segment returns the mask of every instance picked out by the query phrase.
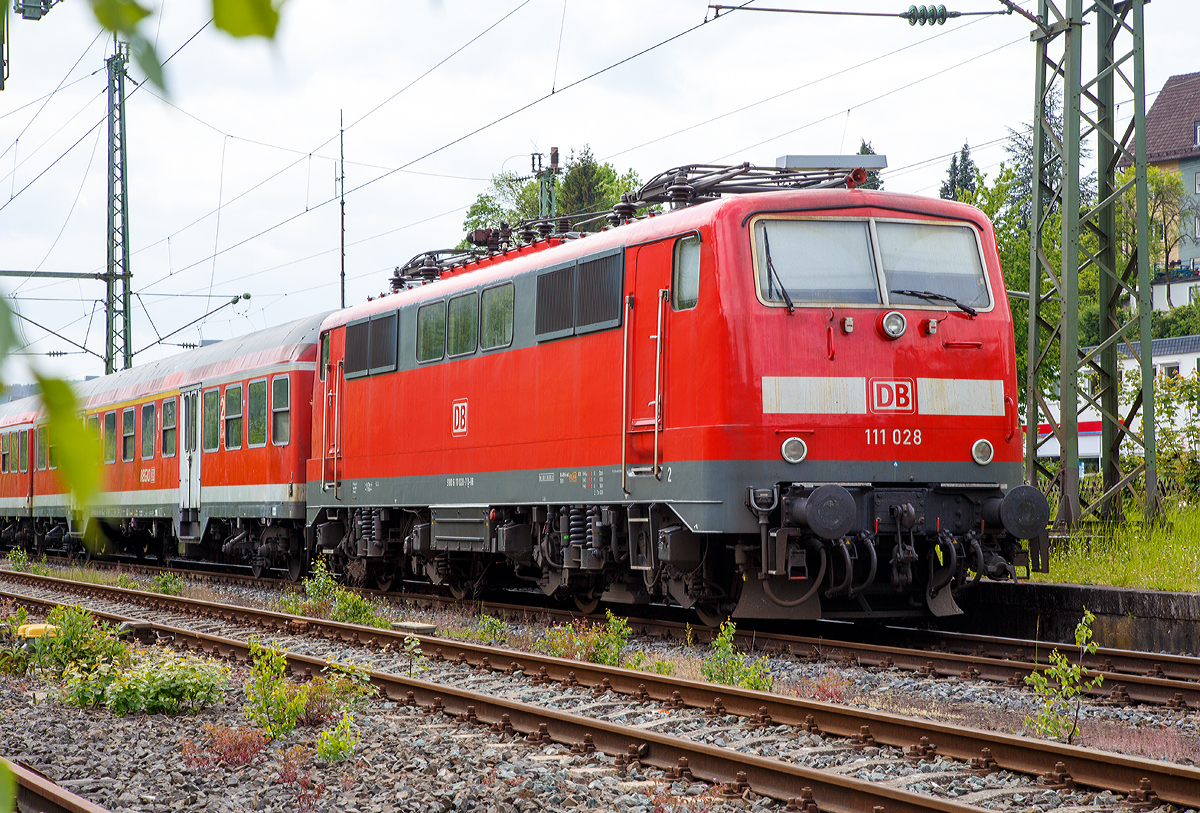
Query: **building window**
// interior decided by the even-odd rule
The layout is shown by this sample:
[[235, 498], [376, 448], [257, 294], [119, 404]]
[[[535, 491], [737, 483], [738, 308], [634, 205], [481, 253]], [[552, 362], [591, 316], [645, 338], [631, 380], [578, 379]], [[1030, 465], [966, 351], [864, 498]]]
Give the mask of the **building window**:
[[267, 380], [262, 380], [251, 382], [248, 387], [247, 424], [247, 439], [249, 447], [261, 447], [266, 445], [267, 425]]
[[212, 389], [203, 393], [203, 414], [202, 447], [205, 452], [216, 452], [219, 447], [219, 429], [220, 423], [219, 408], [220, 402], [218, 389]]
[[155, 404], [149, 403], [142, 406], [141, 449], [142, 459], [147, 460], [153, 459], [155, 450], [156, 423]]
[[126, 462], [132, 461], [134, 457], [135, 447], [135, 416], [133, 408], [128, 408], [123, 411], [122, 420], [122, 460]]
[[175, 399], [168, 399], [163, 401], [162, 416], [162, 451], [163, 457], [172, 457], [176, 454], [177, 432], [177, 403]]
[[242, 402], [242, 385], [228, 385], [225, 390], [225, 450], [241, 449], [243, 439]]
[[1196, 137], [1195, 142], [1196, 146], [1200, 146], [1200, 121], [1195, 121], [1195, 133]]
[[290, 438], [290, 380], [287, 374], [274, 377], [272, 384], [272, 440], [275, 445], [288, 445]]
[[110, 464], [116, 462], [117, 446], [117, 425], [115, 412], [107, 412], [104, 417], [103, 447], [104, 453], [104, 462]]

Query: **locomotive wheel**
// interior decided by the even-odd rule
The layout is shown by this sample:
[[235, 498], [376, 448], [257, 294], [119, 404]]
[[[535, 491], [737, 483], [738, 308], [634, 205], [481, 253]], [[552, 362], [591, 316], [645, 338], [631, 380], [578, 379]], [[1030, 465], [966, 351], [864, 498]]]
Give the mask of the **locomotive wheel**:
[[373, 579], [376, 589], [382, 592], [389, 592], [392, 588], [396, 579], [394, 570], [375, 574]]
[[693, 608], [701, 622], [706, 626], [712, 628], [717, 628], [728, 618], [730, 614], [724, 605], [706, 605], [702, 603], [697, 603]]
[[462, 601], [467, 597], [470, 592], [470, 585], [456, 582], [448, 582], [446, 586], [454, 599], [458, 601]]
[[582, 614], [589, 615], [595, 612], [600, 602], [600, 597], [584, 597], [578, 594], [573, 594], [572, 597], [576, 607]]
[[290, 581], [295, 582], [300, 581], [304, 571], [304, 558], [297, 553], [291, 553], [288, 557], [288, 577]]

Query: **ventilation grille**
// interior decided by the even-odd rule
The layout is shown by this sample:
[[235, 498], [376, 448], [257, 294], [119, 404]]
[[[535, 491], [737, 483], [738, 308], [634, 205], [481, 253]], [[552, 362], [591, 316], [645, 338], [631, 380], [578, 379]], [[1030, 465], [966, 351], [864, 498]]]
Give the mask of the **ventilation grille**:
[[536, 328], [536, 337], [540, 340], [573, 334], [573, 302], [575, 267], [572, 265], [537, 276]]
[[577, 332], [586, 332], [620, 325], [622, 297], [623, 292], [622, 265], [623, 254], [619, 253], [592, 260], [581, 261], [578, 266], [575, 315]]
[[348, 324], [346, 328], [345, 353], [345, 364], [344, 371], [347, 378], [366, 374], [368, 369], [369, 323], [365, 320], [360, 322]]
[[370, 370], [371, 374], [394, 371], [396, 367], [397, 357], [397, 312], [392, 312], [387, 314], [374, 317], [370, 322], [370, 341], [369, 350]]

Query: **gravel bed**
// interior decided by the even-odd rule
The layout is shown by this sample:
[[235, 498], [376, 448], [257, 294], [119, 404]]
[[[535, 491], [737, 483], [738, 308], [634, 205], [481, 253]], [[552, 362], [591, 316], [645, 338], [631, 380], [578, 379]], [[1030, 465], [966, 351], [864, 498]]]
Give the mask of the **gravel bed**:
[[[994, 810], [1113, 810], [1119, 799], [1111, 794], [1048, 789], [1032, 782], [1030, 777], [1000, 772], [983, 777], [970, 773], [964, 764], [945, 758], [914, 764], [906, 763], [899, 748], [853, 749], [845, 742], [814, 737], [784, 726], [755, 729], [738, 717], [707, 718], [698, 710], [671, 711], [610, 693], [597, 697], [588, 689], [532, 685], [523, 676], [475, 671], [450, 664], [425, 662], [420, 677], [674, 735], [937, 796], [952, 798]], [[364, 739], [350, 768], [314, 766], [314, 783], [324, 783], [323, 794], [340, 774], [341, 795], [320, 804], [358, 804], [359, 797], [345, 798], [352, 791], [372, 797], [371, 805], [328, 809], [387, 809], [384, 804], [397, 804], [395, 775], [407, 776], [426, 751], [397, 761], [396, 737], [411, 749], [429, 743], [432, 730], [440, 737], [432, 755], [444, 785], [478, 788], [479, 782], [464, 777], [481, 770], [489, 781], [504, 777], [510, 759], [489, 753], [494, 736], [476, 728], [463, 732], [453, 723], [437, 721], [378, 700], [360, 719]], [[827, 693], [853, 691], [855, 705], [869, 705], [860, 698], [881, 695], [894, 702], [899, 693], [930, 693], [941, 704], [1020, 700], [1021, 694], [974, 682], [923, 680], [901, 672], [845, 668], [776, 657], [770, 664], [778, 682], [814, 686]], [[608, 810], [611, 803], [623, 809], [672, 809], [683, 803], [670, 794], [709, 793], [702, 784], [670, 788], [660, 774], [648, 773], [640, 790], [645, 802], [604, 796], [611, 786], [623, 789], [630, 781], [617, 778], [608, 757], [579, 758], [553, 747], [533, 750], [532, 762], [560, 761], [556, 774], [588, 791], [564, 795], [561, 787], [534, 779], [534, 802], [557, 809], [581, 804]], [[223, 808], [221, 791], [215, 800], [210, 781], [231, 781], [231, 777], [201, 776], [168, 784], [195, 787], [196, 799], [187, 806], [208, 805], [208, 809], [273, 809], [282, 793], [293, 805], [305, 803], [312, 790], [278, 787], [279, 767], [244, 768], [233, 777], [239, 807]], [[402, 653], [378, 652], [317, 638], [273, 634], [269, 637], [291, 651], [392, 672], [407, 672], [410, 664]], [[239, 625], [91, 599], [89, 607], [244, 639], [257, 631]], [[161, 755], [177, 754], [183, 739], [197, 738], [197, 719], [219, 714], [235, 717], [224, 725], [244, 724], [239, 701], [232, 700], [193, 719], [192, 734], [179, 734], [188, 728], [155, 717], [151, 727], [162, 725], [174, 735], [150, 738]], [[160, 799], [152, 790], [136, 794], [127, 787], [118, 801], [134, 810], [156, 810]], [[401, 810], [474, 809], [468, 793], [449, 807], [428, 806], [431, 798], [400, 799]], [[28, 700], [26, 713], [56, 718], [104, 713], [80, 712], [51, 703], [36, 710]], [[667, 656], [668, 644], [650, 643], [642, 646], [652, 658]], [[45, 747], [53, 739], [31, 730], [24, 740]], [[770, 800], [745, 800], [750, 809], [772, 809]], [[391, 772], [367, 778], [363, 770], [377, 771], [387, 761]], [[593, 774], [598, 778], [581, 783], [570, 772]], [[447, 750], [462, 759], [449, 765], [442, 759]], [[58, 720], [53, 725], [68, 732], [77, 727]], [[703, 809], [722, 810], [706, 797]], [[288, 741], [271, 746], [277, 756]], [[1, 725], [5, 738], [18, 736]], [[277, 779], [272, 787], [264, 771]], [[3, 750], [14, 751], [6, 740]]]

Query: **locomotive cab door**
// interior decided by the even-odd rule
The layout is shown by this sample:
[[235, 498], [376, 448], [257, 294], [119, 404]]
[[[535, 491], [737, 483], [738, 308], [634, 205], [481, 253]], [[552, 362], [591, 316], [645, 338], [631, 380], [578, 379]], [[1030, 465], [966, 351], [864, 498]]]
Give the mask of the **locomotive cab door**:
[[201, 492], [201, 456], [199, 448], [200, 426], [200, 387], [197, 386], [180, 392], [180, 418], [182, 430], [182, 447], [179, 454], [179, 480], [180, 522], [179, 535], [181, 539], [194, 539], [200, 536], [199, 515]]
[[672, 243], [668, 241], [638, 247], [634, 250], [632, 268], [627, 287], [625, 333], [625, 397], [623, 425], [623, 489], [632, 494], [639, 478], [663, 479], [664, 393], [666, 389], [668, 325], [671, 277]]
[[323, 389], [321, 450], [322, 460], [322, 491], [332, 491], [335, 499], [340, 499], [340, 487], [342, 472], [342, 429], [344, 425], [343, 405], [344, 389], [344, 360], [332, 345], [332, 331], [321, 335], [319, 371]]

